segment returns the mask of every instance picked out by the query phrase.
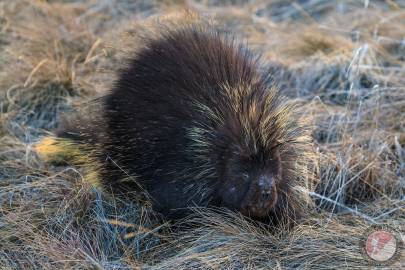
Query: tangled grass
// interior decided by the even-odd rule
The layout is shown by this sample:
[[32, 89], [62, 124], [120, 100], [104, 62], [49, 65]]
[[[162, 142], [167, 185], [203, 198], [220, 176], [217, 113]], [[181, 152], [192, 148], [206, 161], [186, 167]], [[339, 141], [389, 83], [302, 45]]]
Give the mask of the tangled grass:
[[[332, 269], [364, 269], [370, 263], [362, 255], [359, 243], [366, 229], [373, 224], [388, 224], [405, 234], [405, 2], [401, 1], [211, 1], [74, 1], [17, 0], [0, 2], [0, 216], [0, 269], [7, 269], [139, 269], [243, 269]], [[282, 229], [275, 232], [238, 215], [224, 210], [196, 209], [194, 215], [176, 224], [162, 222], [151, 209], [148, 202], [128, 202], [100, 192], [84, 180], [81, 166], [51, 165], [40, 159], [34, 150], [33, 144], [59, 124], [61, 114], [79, 110], [91, 99], [103, 94], [112, 80], [112, 73], [119, 65], [121, 48], [137, 45], [121, 42], [120, 35], [129, 30], [135, 33], [142, 31], [148, 18], [183, 8], [187, 8], [215, 17], [218, 23], [248, 41], [249, 45], [271, 63], [270, 68], [284, 94], [300, 102], [314, 128], [313, 135], [317, 156], [315, 171], [318, 181], [315, 191], [310, 193], [315, 207], [309, 210], [309, 217], [289, 232]], [[404, 251], [400, 260], [390, 267], [399, 269], [404, 263]]]

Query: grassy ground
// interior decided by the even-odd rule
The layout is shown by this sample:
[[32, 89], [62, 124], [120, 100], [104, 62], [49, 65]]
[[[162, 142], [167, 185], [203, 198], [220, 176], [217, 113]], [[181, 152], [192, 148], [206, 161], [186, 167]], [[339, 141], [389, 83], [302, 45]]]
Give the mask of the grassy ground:
[[[330, 268], [365, 269], [369, 263], [362, 255], [359, 243], [368, 227], [373, 224], [389, 224], [404, 234], [405, 226], [405, 1], [335, 1], [313, 0], [294, 1], [180, 0], [176, 1], [60, 0], [50, 1], [28, 0], [2, 0], [0, 7], [0, 269], [36, 268], [49, 269], [71, 268], [76, 269], [159, 269], [178, 268], [228, 269], [241, 268], [253, 269]], [[76, 111], [86, 106], [86, 101], [103, 94], [110, 84], [125, 49], [137, 46], [119, 38], [126, 32], [138, 33], [145, 30], [144, 20], [183, 8], [188, 8], [215, 18], [218, 23], [248, 41], [249, 46], [269, 62], [277, 63], [275, 71], [283, 93], [301, 103], [314, 128], [313, 135], [316, 152], [315, 173], [319, 183], [311, 194], [314, 205], [305, 221], [288, 233], [273, 233], [234, 214], [196, 209], [195, 215], [182, 223], [183, 230], [174, 230], [170, 224], [156, 220], [147, 203], [122, 201], [99, 192], [83, 179], [82, 169], [78, 166], [53, 166], [40, 159], [33, 149], [34, 143], [58, 125], [62, 113]], [[405, 252], [393, 268], [403, 267]]]

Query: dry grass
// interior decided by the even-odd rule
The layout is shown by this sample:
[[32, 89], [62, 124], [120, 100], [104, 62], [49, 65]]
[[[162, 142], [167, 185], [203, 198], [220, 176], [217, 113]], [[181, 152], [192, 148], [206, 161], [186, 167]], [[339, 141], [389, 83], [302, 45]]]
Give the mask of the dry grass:
[[[361, 255], [359, 241], [370, 224], [390, 224], [405, 234], [405, 217], [405, 5], [405, 1], [193, 1], [61, 1], [17, 0], [0, 2], [0, 269], [58, 269], [63, 268], [90, 269], [188, 269], [192, 267], [206, 269], [280, 269], [303, 268], [326, 269], [335, 268], [364, 269], [369, 263]], [[58, 125], [61, 113], [75, 111], [90, 99], [102, 94], [111, 82], [111, 72], [119, 67], [121, 50], [138, 44], [121, 43], [120, 35], [129, 30], [136, 34], [145, 30], [145, 20], [152, 15], [156, 16], [185, 7], [216, 17], [219, 24], [247, 40], [250, 46], [272, 64], [270, 69], [285, 95], [301, 101], [304, 110], [314, 127], [313, 137], [317, 152], [317, 165], [315, 170], [319, 183], [311, 196], [317, 207], [309, 210], [309, 217], [290, 232], [270, 230], [230, 212], [196, 209], [194, 216], [175, 226], [159, 221], [146, 202], [121, 201], [97, 190], [84, 180], [84, 169], [79, 166], [53, 166], [39, 159], [32, 146], [38, 139]], [[391, 268], [400, 268], [400, 262]]]

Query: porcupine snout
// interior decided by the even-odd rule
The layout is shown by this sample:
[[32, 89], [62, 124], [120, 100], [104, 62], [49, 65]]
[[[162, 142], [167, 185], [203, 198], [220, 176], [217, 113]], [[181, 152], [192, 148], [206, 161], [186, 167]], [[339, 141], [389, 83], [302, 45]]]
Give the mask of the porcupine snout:
[[261, 175], [249, 184], [249, 187], [242, 201], [241, 206], [241, 212], [247, 215], [258, 217], [262, 217], [269, 213], [272, 208], [273, 208], [277, 201], [277, 193], [274, 176], [269, 175]]
[[261, 199], [266, 200], [264, 201], [268, 200], [271, 194], [272, 187], [273, 183], [273, 181], [272, 177], [264, 176], [260, 176], [258, 182], [259, 189], [258, 192], [260, 193], [259, 197], [261, 194]]

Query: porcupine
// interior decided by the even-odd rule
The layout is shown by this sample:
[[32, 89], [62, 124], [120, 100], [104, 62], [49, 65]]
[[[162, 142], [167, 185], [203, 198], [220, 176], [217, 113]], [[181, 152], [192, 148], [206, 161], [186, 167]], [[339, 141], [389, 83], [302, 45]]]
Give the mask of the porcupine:
[[148, 39], [142, 47], [130, 56], [126, 66], [119, 71], [117, 80], [101, 104], [101, 117], [103, 124], [95, 124], [99, 130], [95, 131], [90, 128], [83, 128], [78, 121], [58, 133], [59, 137], [79, 141], [83, 138], [103, 137], [95, 142], [89, 139], [87, 145], [98, 147], [91, 157], [101, 162], [100, 181], [105, 190], [124, 195], [142, 188], [148, 192], [155, 210], [170, 218], [180, 218], [190, 213], [189, 208], [194, 206], [211, 207], [225, 207], [257, 220], [281, 221], [297, 220], [302, 214], [302, 197], [296, 189], [303, 186], [303, 176], [308, 162], [310, 141], [307, 128], [296, 112], [296, 107], [281, 96], [270, 74], [266, 73], [258, 57], [253, 55], [245, 46], [238, 44], [230, 34], [223, 33], [205, 25], [191, 24], [173, 29], [162, 29], [158, 37]]

